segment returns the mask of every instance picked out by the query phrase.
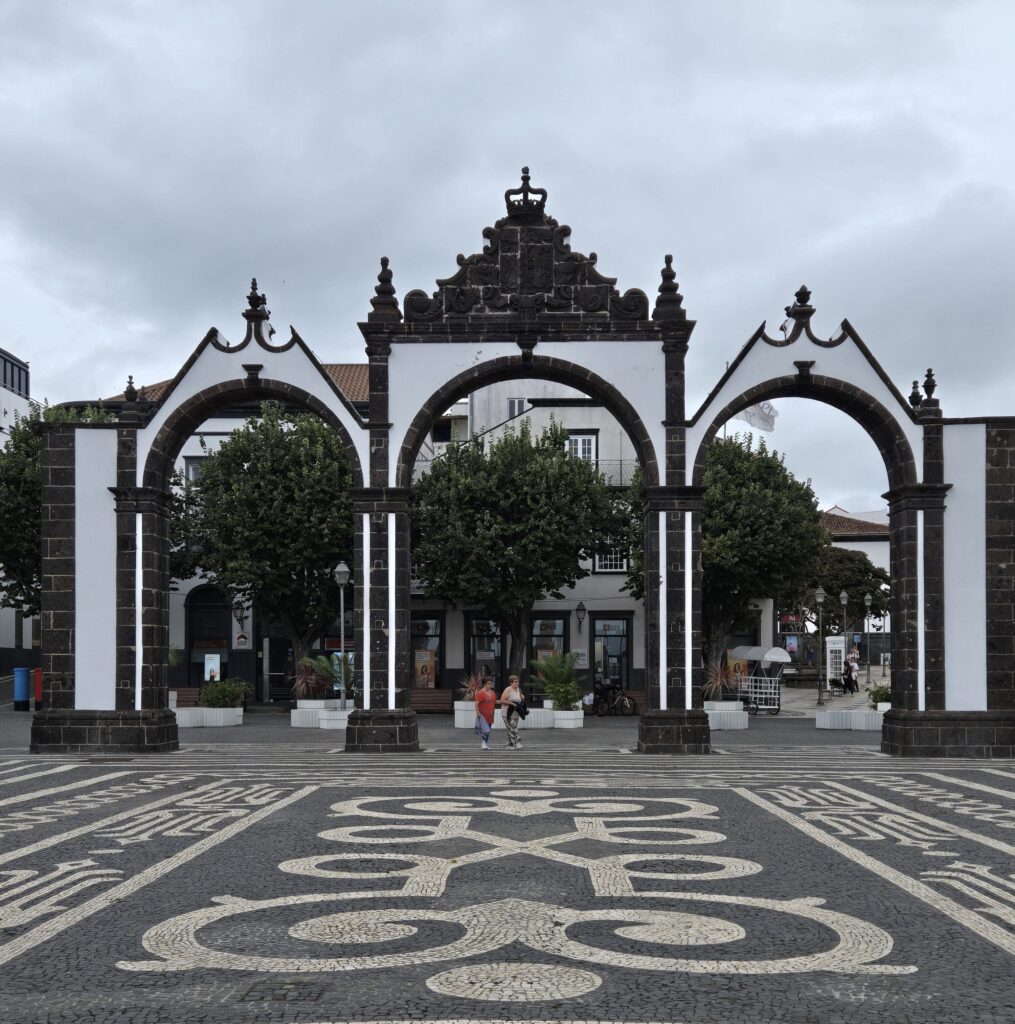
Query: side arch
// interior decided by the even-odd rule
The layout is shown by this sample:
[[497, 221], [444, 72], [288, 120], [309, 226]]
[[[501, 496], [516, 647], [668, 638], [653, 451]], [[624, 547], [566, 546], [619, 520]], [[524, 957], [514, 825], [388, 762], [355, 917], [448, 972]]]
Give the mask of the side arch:
[[417, 455], [429, 429], [443, 411], [470, 392], [487, 385], [513, 379], [546, 379], [571, 386], [600, 400], [626, 431], [638, 455], [646, 486], [658, 486], [660, 475], [656, 451], [646, 426], [632, 405], [614, 386], [594, 372], [574, 363], [554, 357], [536, 356], [530, 358], [521, 355], [500, 357], [470, 368], [449, 380], [425, 401], [412, 421], [400, 446], [395, 469], [395, 487], [407, 488], [411, 485], [413, 469]]
[[692, 480], [693, 486], [702, 486], [707, 446], [722, 425], [742, 410], [761, 401], [782, 397], [795, 397], [815, 400], [839, 409], [860, 425], [871, 438], [881, 454], [888, 476], [890, 489], [895, 490], [918, 482], [917, 464], [911, 444], [896, 419], [886, 407], [861, 389], [836, 378], [814, 375], [803, 381], [800, 375], [788, 375], [761, 382], [745, 390], [716, 413], [700, 441], [694, 458]]
[[271, 400], [290, 401], [319, 416], [339, 433], [349, 458], [355, 488], [363, 487], [363, 471], [358, 453], [348, 430], [333, 410], [312, 394], [287, 382], [259, 378], [253, 381], [242, 379], [221, 382], [198, 392], [180, 404], [167, 418], [152, 441], [146, 456], [142, 480], [143, 486], [165, 490], [180, 452], [189, 437], [211, 416], [234, 401]]

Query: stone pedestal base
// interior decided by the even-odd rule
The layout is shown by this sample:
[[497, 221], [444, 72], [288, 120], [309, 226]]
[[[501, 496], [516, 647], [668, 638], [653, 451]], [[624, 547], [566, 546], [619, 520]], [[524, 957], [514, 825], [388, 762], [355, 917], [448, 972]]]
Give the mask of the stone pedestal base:
[[638, 752], [650, 754], [710, 754], [710, 731], [708, 715], [703, 709], [648, 710], [642, 714], [639, 723]]
[[168, 709], [131, 711], [46, 709], [35, 712], [32, 723], [30, 751], [34, 753], [160, 753], [179, 750], [176, 715]]
[[1015, 710], [993, 711], [928, 711], [922, 712], [890, 709], [883, 716], [881, 752], [897, 756], [922, 757], [1008, 758], [1015, 756]]
[[381, 710], [356, 710], [350, 713], [346, 729], [346, 752], [381, 753], [398, 753], [419, 752], [417, 716], [411, 709]]

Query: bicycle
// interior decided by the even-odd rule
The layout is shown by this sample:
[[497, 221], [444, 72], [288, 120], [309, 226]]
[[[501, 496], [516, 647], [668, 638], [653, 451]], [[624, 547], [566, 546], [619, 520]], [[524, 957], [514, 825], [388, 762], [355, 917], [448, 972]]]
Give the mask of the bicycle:
[[597, 717], [604, 717], [608, 714], [621, 714], [626, 717], [634, 714], [635, 708], [634, 701], [624, 693], [619, 685], [612, 685], [608, 691], [601, 685], [597, 685], [595, 689], [595, 697], [593, 705], [593, 710]]

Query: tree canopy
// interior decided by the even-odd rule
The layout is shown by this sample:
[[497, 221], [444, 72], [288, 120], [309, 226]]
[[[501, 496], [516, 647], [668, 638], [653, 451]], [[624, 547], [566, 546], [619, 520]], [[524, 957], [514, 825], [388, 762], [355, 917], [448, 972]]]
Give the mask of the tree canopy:
[[[752, 436], [713, 439], [706, 454], [702, 516], [702, 605], [703, 627], [709, 652], [724, 648], [731, 630], [748, 621], [749, 599], [761, 596], [773, 597], [777, 606], [797, 607], [800, 594], [816, 579], [829, 542], [812, 489], [794, 478], [777, 452], [769, 451], [763, 437], [755, 447]], [[627, 588], [636, 597], [643, 596], [644, 566], [644, 488], [639, 477], [631, 487], [631, 554]]]
[[555, 424], [535, 438], [525, 420], [517, 431], [510, 430], [489, 445], [480, 437], [450, 448], [412, 488], [413, 570], [425, 583], [427, 593], [455, 604], [477, 606], [503, 625], [511, 640], [509, 659], [510, 672], [523, 674], [529, 613], [536, 601], [548, 596], [561, 597], [560, 591], [590, 574], [581, 562], [625, 542], [628, 515], [595, 466], [566, 452], [567, 431]]
[[41, 609], [41, 569], [42, 481], [40, 464], [42, 445], [40, 425], [44, 422], [105, 422], [114, 418], [99, 406], [79, 412], [63, 407], [52, 407], [33, 403], [28, 413], [18, 417], [10, 430], [6, 445], [0, 447], [0, 607], [14, 608], [26, 616], [38, 615]]
[[818, 571], [799, 601], [800, 606], [806, 609], [811, 619], [817, 622], [817, 608], [813, 593], [819, 584], [825, 591], [826, 595], [823, 607], [822, 626], [825, 634], [842, 632], [842, 607], [840, 595], [844, 590], [848, 597], [846, 612], [847, 628], [862, 627], [866, 613], [864, 595], [869, 593], [872, 599], [870, 614], [872, 618], [881, 618], [890, 611], [890, 577], [887, 571], [873, 564], [864, 552], [829, 546], [823, 554]]
[[177, 531], [172, 538], [178, 554], [175, 564], [189, 570], [195, 563], [206, 578], [243, 602], [256, 602], [261, 614], [285, 625], [297, 660], [308, 654], [314, 640], [323, 634], [337, 616], [341, 595], [332, 573], [340, 561], [352, 561], [353, 527], [351, 494], [352, 476], [344, 444], [334, 429], [312, 414], [288, 414], [276, 403], [265, 403], [259, 418], [250, 419], [202, 461], [198, 485], [186, 501], [178, 497], [174, 510], [189, 529], [189, 555], [178, 556], [184, 533]]

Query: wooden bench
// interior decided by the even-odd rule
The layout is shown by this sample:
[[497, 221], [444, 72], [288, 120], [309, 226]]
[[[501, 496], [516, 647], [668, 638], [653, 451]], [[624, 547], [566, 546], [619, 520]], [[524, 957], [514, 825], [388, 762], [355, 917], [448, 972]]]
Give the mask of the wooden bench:
[[450, 689], [432, 688], [411, 688], [409, 692], [409, 707], [417, 713], [450, 714], [453, 710], [454, 691]]
[[176, 693], [176, 707], [183, 708], [189, 708], [199, 706], [200, 687], [183, 687], [181, 688], [176, 688], [171, 691]]

